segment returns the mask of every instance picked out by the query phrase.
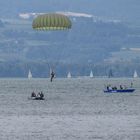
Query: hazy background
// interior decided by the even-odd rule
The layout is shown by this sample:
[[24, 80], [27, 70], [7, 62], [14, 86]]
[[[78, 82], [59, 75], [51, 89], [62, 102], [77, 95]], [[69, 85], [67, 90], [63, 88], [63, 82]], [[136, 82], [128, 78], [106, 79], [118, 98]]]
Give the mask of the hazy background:
[[140, 6], [140, 1], [138, 0], [105, 0], [107, 1], [101, 0], [91, 0], [93, 1], [87, 0], [76, 0], [78, 1], [72, 0], [71, 1], [65, 0], [45, 0], [47, 1], [32, 0], [28, 1], [28, 0], [21, 1], [17, 0], [6, 0], [4, 1], [0, 0], [1, 14], [4, 17], [8, 15], [12, 17], [15, 17], [18, 13], [23, 12], [47, 12], [62, 11], [66, 11], [85, 12], [91, 14], [95, 14], [96, 16], [100, 16], [105, 17], [119, 19], [126, 21], [134, 22], [139, 22], [140, 20], [139, 12]]
[[[48, 77], [49, 73], [49, 65], [54, 66], [58, 76], [66, 76], [67, 71], [71, 71], [75, 75], [89, 75], [90, 70], [93, 69], [94, 75], [107, 75], [109, 70], [112, 70], [114, 76], [132, 76], [135, 69], [136, 69], [139, 75], [140, 67], [140, 14], [139, 16], [140, 8], [140, 0], [94, 0], [90, 1], [84, 0], [70, 0], [72, 1], [64, 0], [48, 0], [44, 1], [34, 0], [26, 0], [22, 1], [16, 0], [6, 0], [4, 1], [0, 0], [0, 10], [1, 8], [0, 17], [0, 77], [26, 77], [29, 69], [30, 69], [35, 77]], [[66, 12], [73, 12], [72, 16], [70, 16], [72, 23], [72, 29], [68, 31], [49, 32], [37, 32], [32, 29], [32, 24], [33, 16], [29, 13], [38, 13], [59, 12], [57, 11]], [[83, 13], [88, 15], [78, 17], [75, 13]], [[27, 19], [23, 18], [23, 13], [29, 16]]]

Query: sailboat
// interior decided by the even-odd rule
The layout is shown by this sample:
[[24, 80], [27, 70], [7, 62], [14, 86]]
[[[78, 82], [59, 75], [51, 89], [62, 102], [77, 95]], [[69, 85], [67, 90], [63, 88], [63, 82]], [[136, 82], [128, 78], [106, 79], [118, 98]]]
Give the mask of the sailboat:
[[28, 79], [31, 79], [32, 78], [32, 74], [30, 70], [29, 69], [28, 75]]
[[93, 78], [93, 74], [92, 69], [90, 73], [90, 78]]
[[71, 78], [71, 74], [72, 73], [68, 72], [67, 78]]
[[134, 72], [133, 78], [138, 78], [139, 77], [136, 70]]

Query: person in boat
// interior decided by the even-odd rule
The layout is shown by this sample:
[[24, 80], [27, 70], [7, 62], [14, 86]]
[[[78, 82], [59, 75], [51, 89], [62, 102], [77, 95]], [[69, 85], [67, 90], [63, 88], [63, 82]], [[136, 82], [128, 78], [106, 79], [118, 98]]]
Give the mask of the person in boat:
[[40, 97], [40, 92], [38, 92], [37, 97]]
[[107, 87], [107, 90], [112, 90], [112, 89], [111, 85], [107, 85], [106, 89]]
[[44, 95], [42, 91], [41, 90], [40, 97], [40, 98], [44, 98]]
[[52, 70], [51, 74], [51, 78], [50, 80], [52, 83], [52, 81], [55, 76], [55, 74]]
[[131, 82], [131, 89], [133, 86], [133, 82]]
[[122, 85], [120, 85], [120, 89], [123, 89]]
[[112, 90], [111, 84], [110, 86], [109, 84], [108, 90]]
[[109, 90], [109, 85], [107, 85], [107, 90]]
[[36, 97], [36, 95], [34, 91], [31, 93], [31, 97]]
[[115, 86], [111, 89], [116, 90], [117, 90], [117, 87]]

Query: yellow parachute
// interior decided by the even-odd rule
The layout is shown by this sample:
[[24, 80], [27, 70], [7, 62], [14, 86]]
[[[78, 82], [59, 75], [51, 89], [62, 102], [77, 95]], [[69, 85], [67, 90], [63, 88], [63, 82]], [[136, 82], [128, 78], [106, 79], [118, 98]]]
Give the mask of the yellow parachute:
[[50, 13], [46, 14], [38, 15], [33, 21], [32, 25], [33, 29], [40, 30], [59, 30], [70, 29], [72, 25], [71, 21], [70, 20], [67, 16], [61, 14], [53, 13]]

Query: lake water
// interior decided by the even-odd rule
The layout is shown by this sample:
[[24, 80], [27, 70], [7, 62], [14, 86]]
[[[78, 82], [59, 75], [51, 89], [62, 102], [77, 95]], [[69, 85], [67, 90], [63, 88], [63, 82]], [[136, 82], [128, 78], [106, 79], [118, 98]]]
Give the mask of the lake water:
[[[34, 79], [30, 80], [26, 79], [0, 79], [0, 140], [140, 140], [140, 79], [123, 79], [119, 78], [115, 79], [100, 79], [102, 78], [90, 79], [87, 78], [83, 79], [78, 79], [75, 78], [71, 79], [55, 79], [52, 83], [47, 79]], [[112, 83], [112, 85], [118, 85], [122, 84], [128, 86], [129, 86], [132, 81], [136, 90], [134, 93], [113, 93], [111, 94], [103, 93], [104, 85], [107, 84]], [[38, 92], [43, 91], [45, 95], [45, 100], [29, 100], [30, 95], [32, 91]]]

